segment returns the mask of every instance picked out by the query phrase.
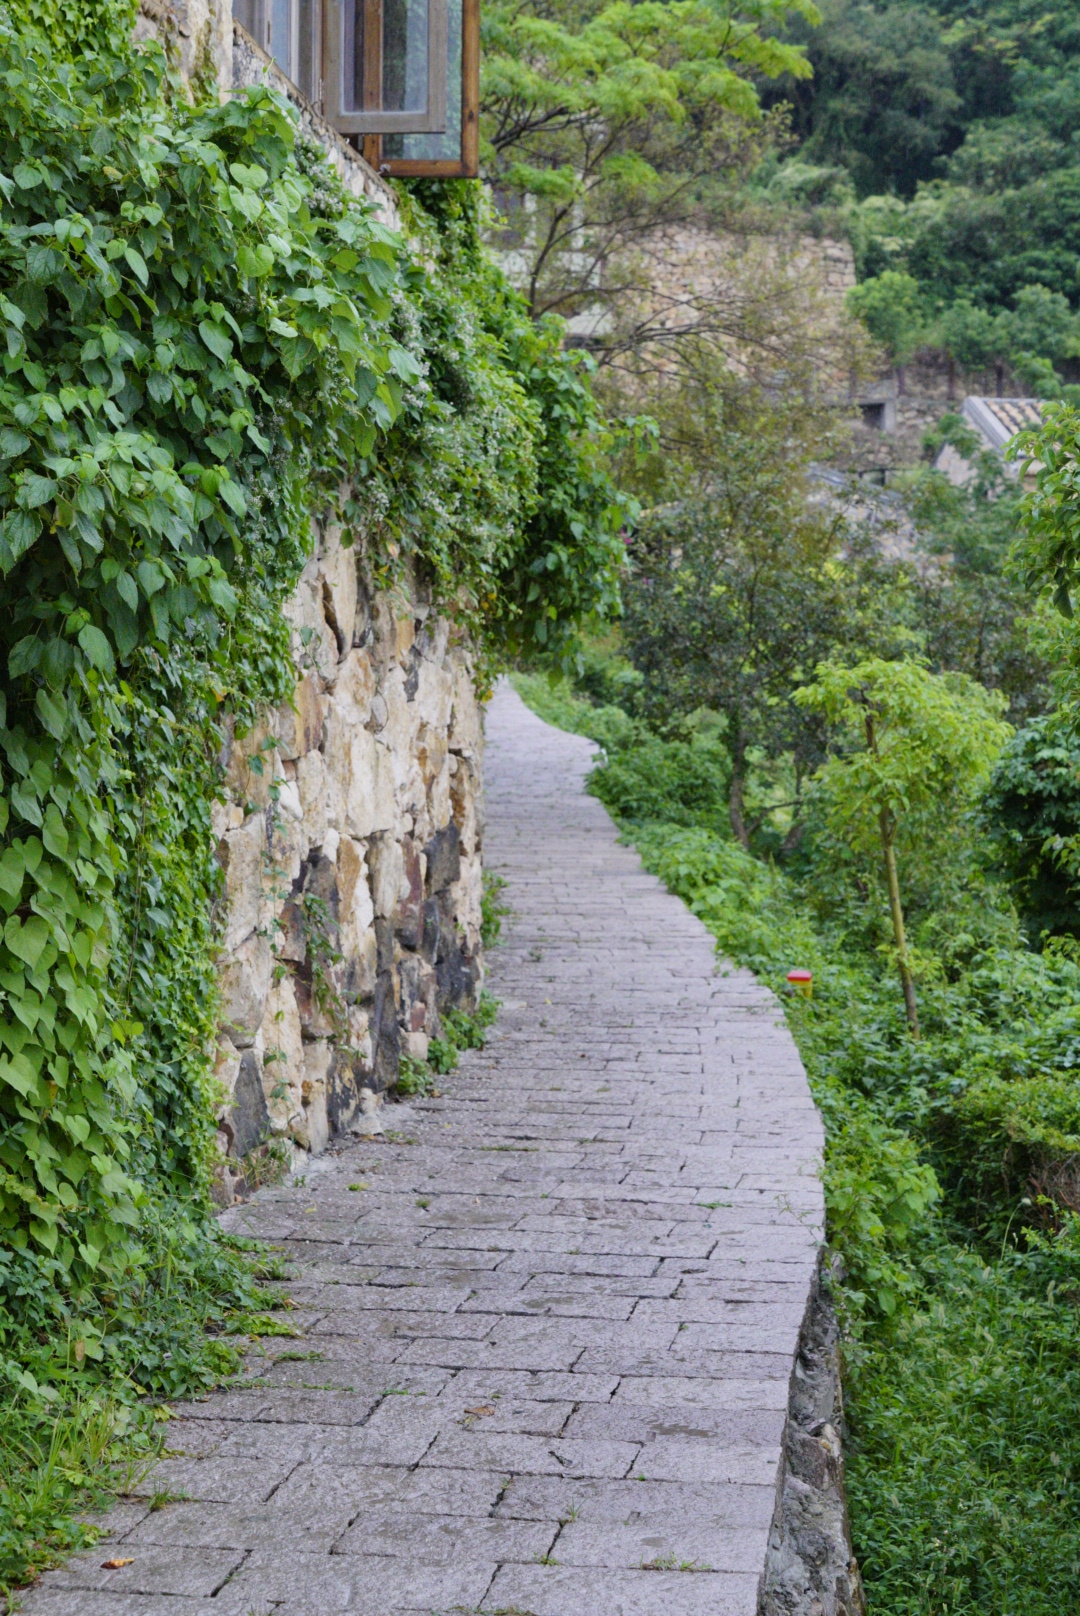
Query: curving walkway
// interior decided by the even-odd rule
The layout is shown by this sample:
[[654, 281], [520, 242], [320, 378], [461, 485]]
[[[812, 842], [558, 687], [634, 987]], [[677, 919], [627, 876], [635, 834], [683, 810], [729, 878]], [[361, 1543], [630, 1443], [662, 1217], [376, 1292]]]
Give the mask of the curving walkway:
[[[582, 791], [592, 746], [544, 725], [503, 685], [488, 713], [488, 866], [506, 876], [512, 912], [490, 973], [503, 1007], [487, 1049], [467, 1056], [440, 1098], [417, 1104], [395, 1133], [315, 1162], [303, 1184], [267, 1191], [230, 1217], [234, 1226], [284, 1245], [303, 1277], [292, 1287], [305, 1340], [264, 1342], [272, 1358], [252, 1386], [185, 1407], [169, 1429], [171, 1456], [110, 1519], [114, 1535], [26, 1596], [28, 1616], [396, 1616], [483, 1612], [538, 1616], [753, 1616], [774, 1504], [789, 1379], [816, 1255], [822, 1206], [814, 1165], [823, 1137], [797, 1054], [773, 998], [744, 971], [718, 974], [707, 931], [620, 845], [606, 812]], [[153, 1511], [146, 1501], [154, 1491], [184, 1496]], [[102, 1571], [109, 1556], [133, 1563]]]

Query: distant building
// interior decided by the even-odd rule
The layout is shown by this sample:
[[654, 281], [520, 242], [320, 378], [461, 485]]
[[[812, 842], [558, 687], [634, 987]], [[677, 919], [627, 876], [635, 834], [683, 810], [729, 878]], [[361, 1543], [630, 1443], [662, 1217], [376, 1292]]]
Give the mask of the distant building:
[[[1043, 400], [1031, 398], [1007, 398], [968, 396], [963, 403], [960, 413], [966, 422], [982, 440], [985, 448], [1001, 454], [1007, 442], [1019, 431], [1041, 424]], [[935, 461], [935, 469], [943, 472], [950, 482], [959, 487], [966, 486], [975, 475], [973, 464], [950, 444], [946, 444], [940, 451]], [[1015, 477], [1020, 473], [1016, 462], [1004, 461], [1008, 475]]]

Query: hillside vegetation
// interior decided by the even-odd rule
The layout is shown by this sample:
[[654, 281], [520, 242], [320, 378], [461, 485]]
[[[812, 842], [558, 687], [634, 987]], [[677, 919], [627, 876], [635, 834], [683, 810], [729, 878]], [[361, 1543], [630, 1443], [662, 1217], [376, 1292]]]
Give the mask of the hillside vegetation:
[[795, 148], [766, 162], [753, 181], [757, 191], [851, 235], [861, 279], [874, 282], [877, 297], [863, 300], [871, 327], [900, 360], [922, 341], [943, 349], [967, 370], [1006, 362], [1027, 389], [1051, 398], [1079, 381], [1080, 329], [1075, 316], [1080, 303], [1080, 16], [1065, 0], [914, 3], [910, 0], [824, 0], [819, 27], [801, 21], [787, 32], [791, 42], [804, 44], [813, 76], [789, 77], [766, 89], [766, 100], [789, 107]]

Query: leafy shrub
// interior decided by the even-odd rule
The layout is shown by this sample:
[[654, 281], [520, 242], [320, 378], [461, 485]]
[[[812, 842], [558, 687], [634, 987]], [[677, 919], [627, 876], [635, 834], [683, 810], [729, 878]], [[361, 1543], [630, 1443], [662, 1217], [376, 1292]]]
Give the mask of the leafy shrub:
[[606, 765], [594, 778], [594, 792], [617, 817], [634, 823], [659, 819], [685, 826], [705, 824], [719, 828], [727, 822], [730, 762], [726, 749], [716, 740], [667, 741], [648, 735], [637, 745], [610, 752]]
[[[849, 1505], [872, 1610], [894, 1616], [982, 1616], [989, 1611], [1028, 1616], [1056, 1616], [1071, 1605], [1080, 1569], [1080, 1450], [1074, 1413], [1080, 1399], [1080, 1323], [1074, 1295], [1062, 1297], [1054, 1280], [1007, 1258], [988, 1264], [956, 1248], [946, 1248], [926, 1266], [931, 1295], [923, 1306], [901, 1314], [888, 1336], [868, 1349], [849, 1389], [850, 1444], [847, 1468]], [[1080, 1270], [1063, 1252], [1059, 1272], [1067, 1275], [1066, 1292], [1075, 1287]]]
[[452, 1009], [442, 1012], [440, 1033], [430, 1038], [426, 1060], [404, 1055], [396, 1085], [398, 1093], [408, 1096], [423, 1096], [431, 1093], [437, 1076], [456, 1070], [462, 1050], [484, 1048], [488, 1030], [496, 1017], [499, 1001], [484, 992], [475, 1010]]
[[513, 676], [514, 686], [537, 714], [546, 721], [566, 730], [586, 735], [613, 753], [631, 745], [641, 728], [621, 707], [614, 705], [596, 705], [579, 695], [568, 680], [550, 675], [518, 671]]
[[1033, 720], [1007, 744], [996, 767], [982, 803], [981, 822], [992, 843], [999, 864], [1010, 879], [1034, 942], [1047, 934], [1080, 935], [1080, 899], [1068, 868], [1068, 852], [1080, 836], [1080, 752], [1062, 720], [1051, 716]]

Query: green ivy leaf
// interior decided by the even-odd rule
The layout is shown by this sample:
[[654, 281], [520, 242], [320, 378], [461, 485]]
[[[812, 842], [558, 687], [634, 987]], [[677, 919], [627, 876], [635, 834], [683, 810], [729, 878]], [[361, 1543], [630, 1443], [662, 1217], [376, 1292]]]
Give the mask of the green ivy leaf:
[[151, 597], [163, 587], [165, 582], [165, 576], [162, 570], [155, 562], [144, 560], [138, 564], [136, 571], [139, 584], [146, 596]]
[[34, 509], [50, 502], [56, 497], [58, 485], [54, 479], [35, 473], [30, 473], [24, 480], [21, 486], [21, 492], [26, 508]]
[[255, 278], [264, 278], [272, 271], [275, 261], [273, 251], [263, 243], [253, 248], [242, 245], [237, 248], [237, 266], [241, 274]]
[[38, 715], [46, 731], [58, 740], [62, 740], [66, 735], [69, 725], [68, 710], [63, 698], [55, 695], [42, 686], [36, 693], [35, 704]]
[[25, 868], [25, 863], [22, 849], [16, 846], [8, 846], [0, 860], [0, 889], [12, 898], [18, 898], [22, 890]]
[[219, 486], [219, 495], [236, 515], [241, 516], [246, 515], [247, 505], [243, 491], [237, 483], [229, 478], [225, 478]]
[[141, 253], [135, 248], [129, 245], [124, 252], [125, 259], [145, 288], [148, 284], [149, 277], [146, 263]]
[[86, 624], [79, 630], [78, 643], [92, 666], [110, 675], [115, 671], [115, 665], [112, 649], [106, 637], [101, 630], [92, 624]]
[[4, 940], [9, 950], [18, 958], [24, 961], [32, 970], [36, 967], [49, 940], [49, 928], [45, 920], [33, 914], [23, 923], [13, 914], [7, 921], [4, 930]]
[[232, 342], [224, 326], [219, 323], [204, 320], [198, 325], [199, 333], [207, 348], [223, 362], [228, 362], [232, 357]]
[[42, 830], [42, 840], [46, 851], [61, 859], [67, 854], [69, 839], [62, 815], [55, 803], [49, 803], [45, 811]]

